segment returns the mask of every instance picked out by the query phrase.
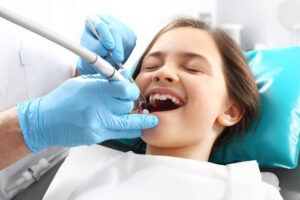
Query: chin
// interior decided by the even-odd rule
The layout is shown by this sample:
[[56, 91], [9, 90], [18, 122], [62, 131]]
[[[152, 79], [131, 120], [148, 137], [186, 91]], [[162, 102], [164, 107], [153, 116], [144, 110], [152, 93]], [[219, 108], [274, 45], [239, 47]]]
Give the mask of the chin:
[[145, 143], [146, 143], [149, 145], [158, 147], [162, 148], [166, 148], [175, 147], [178, 142], [178, 132], [171, 129], [170, 126], [163, 126], [163, 124], [161, 124], [157, 126], [157, 127], [149, 129], [144, 129], [141, 137]]

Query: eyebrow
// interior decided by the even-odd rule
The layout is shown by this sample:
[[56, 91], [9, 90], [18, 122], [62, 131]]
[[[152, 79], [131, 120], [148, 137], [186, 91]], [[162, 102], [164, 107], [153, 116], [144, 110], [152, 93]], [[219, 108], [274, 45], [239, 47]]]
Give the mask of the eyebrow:
[[147, 56], [144, 57], [144, 59], [150, 57], [160, 57], [158, 58], [164, 57], [164, 53], [160, 51], [155, 51], [157, 52], [153, 52], [145, 55]]
[[[192, 59], [193, 58], [200, 59], [206, 62], [209, 66], [209, 67], [213, 66], [211, 64], [206, 57], [200, 54], [195, 53], [191, 52], [181, 52], [177, 54], [179, 55], [179, 56]], [[165, 53], [164, 53], [160, 51], [156, 51], [146, 55], [145, 58], [150, 57], [156, 57], [161, 58], [165, 56]]]

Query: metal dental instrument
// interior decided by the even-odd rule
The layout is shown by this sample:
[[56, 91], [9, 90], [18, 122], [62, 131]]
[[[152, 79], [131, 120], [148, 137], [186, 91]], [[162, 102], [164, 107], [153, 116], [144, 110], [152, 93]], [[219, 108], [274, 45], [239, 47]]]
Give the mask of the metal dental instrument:
[[77, 55], [84, 59], [92, 65], [96, 71], [105, 77], [109, 80], [114, 80], [129, 81], [125, 78], [109, 63], [96, 54], [89, 50], [81, 46], [58, 34], [43, 26], [23, 17], [0, 6], [0, 17], [1, 17], [20, 26], [33, 32], [71, 51]]
[[[85, 22], [86, 24], [94, 35], [99, 41], [101, 44], [102, 40], [103, 39], [101, 39], [99, 34], [92, 24], [87, 20]], [[125, 69], [123, 65], [122, 64], [122, 63], [117, 62], [113, 56], [111, 52], [111, 51], [108, 50], [109, 55], [110, 55], [113, 60], [119, 67], [119, 69], [123, 70]], [[140, 95], [142, 99], [143, 100], [139, 100], [138, 98], [139, 103], [138, 101], [139, 105], [137, 106], [142, 107], [143, 104], [146, 104], [146, 99], [145, 97], [141, 92]], [[135, 82], [132, 77], [129, 77], [130, 82], [135, 83]]]

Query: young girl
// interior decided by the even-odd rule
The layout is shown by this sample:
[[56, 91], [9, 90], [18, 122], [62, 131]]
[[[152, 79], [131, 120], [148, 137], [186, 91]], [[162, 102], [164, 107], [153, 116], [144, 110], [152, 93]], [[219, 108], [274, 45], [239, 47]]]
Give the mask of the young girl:
[[155, 128], [143, 130], [142, 140], [147, 144], [146, 155], [139, 155], [131, 152], [119, 154], [103, 164], [95, 170], [69, 195], [71, 199], [208, 199], [282, 199], [276, 188], [261, 181], [261, 176], [257, 163], [253, 161], [237, 163], [224, 166], [207, 162], [212, 148], [233, 135], [244, 131], [259, 110], [259, 97], [256, 85], [244, 57], [236, 43], [225, 33], [219, 29], [213, 29], [202, 22], [194, 19], [180, 18], [170, 23], [157, 34], [146, 50], [137, 66], [133, 76], [142, 93], [146, 98], [146, 104], [134, 111], [139, 113], [148, 112], [159, 117], [159, 125]]
[[158, 116], [160, 125], [152, 129], [145, 130], [142, 138], [147, 144], [147, 154], [156, 155], [167, 155], [198, 160], [207, 161], [213, 145], [218, 145], [233, 135], [244, 131], [257, 113], [259, 109], [259, 97], [255, 81], [247, 65], [246, 61], [237, 44], [224, 32], [220, 29], [213, 29], [202, 22], [197, 20], [182, 18], [172, 22], [160, 31], [154, 38], [146, 50], [137, 66], [133, 76], [141, 91], [148, 99], [148, 108], [151, 114]]

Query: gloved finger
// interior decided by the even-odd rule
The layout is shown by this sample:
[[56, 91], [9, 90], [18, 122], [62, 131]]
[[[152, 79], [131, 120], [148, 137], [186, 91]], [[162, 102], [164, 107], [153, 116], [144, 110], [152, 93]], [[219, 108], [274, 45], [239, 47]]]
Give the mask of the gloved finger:
[[129, 130], [113, 131], [108, 131], [109, 138], [107, 138], [107, 140], [112, 139], [129, 139], [134, 138], [141, 137], [142, 133], [142, 130], [140, 129], [136, 129], [138, 130]]
[[[85, 47], [99, 55], [99, 56], [103, 58], [107, 56], [108, 56], [108, 51], [99, 40], [92, 35], [88, 34], [87, 33], [85, 37], [82, 37], [81, 42], [80, 40], [81, 45]], [[89, 29], [86, 24], [85, 29]], [[90, 32], [90, 30], [85, 30], [88, 31]]]
[[108, 50], [112, 50], [115, 46], [114, 38], [113, 37], [111, 33], [109, 25], [103, 21], [101, 17], [99, 16], [94, 16], [93, 18], [89, 18], [87, 19], [91, 21], [89, 21], [93, 26], [97, 32], [101, 40], [101, 42], [106, 49]]
[[77, 71], [82, 75], [87, 74], [93, 74], [97, 73], [95, 69], [87, 62], [83, 59], [78, 59], [76, 67]]
[[102, 89], [103, 87], [105, 91], [109, 92], [110, 96], [119, 99], [132, 101], [136, 100], [139, 96], [140, 92], [139, 89], [135, 83], [131, 83], [123, 81], [110, 81], [102, 85]]
[[110, 106], [110, 110], [113, 114], [117, 115], [121, 115], [130, 113], [133, 109], [134, 106], [134, 102], [133, 101], [123, 100], [114, 100], [116, 101], [112, 102], [112, 106]]
[[131, 78], [131, 70], [129, 69], [122, 69], [118, 70], [118, 71], [121, 75], [127, 79], [129, 79], [130, 76]]
[[147, 114], [125, 114], [114, 119], [114, 123], [111, 127], [111, 129], [116, 130], [124, 130], [143, 129], [152, 128], [158, 125], [158, 119], [155, 115]]
[[111, 25], [116, 23], [117, 20], [112, 16], [110, 15], [100, 15], [98, 16], [104, 23], [109, 24]]
[[112, 34], [114, 38], [115, 43], [115, 47], [112, 51], [112, 53], [115, 59], [120, 62], [125, 63], [132, 51], [135, 46], [136, 41], [136, 37], [133, 31], [130, 27], [124, 25], [122, 22], [115, 18], [111, 16], [101, 16], [101, 19], [106, 22], [106, 23], [111, 25], [110, 28]]
[[115, 42], [115, 46], [112, 50], [111, 53], [112, 51], [112, 56], [114, 57], [117, 62], [122, 63], [124, 59], [124, 50], [122, 40], [122, 38], [119, 32], [113, 27], [111, 29], [111, 33], [113, 37]]
[[117, 130], [105, 129], [104, 133], [102, 129], [94, 129], [93, 133], [90, 133], [90, 137], [88, 137], [86, 141], [80, 143], [82, 143], [88, 145], [99, 143], [100, 143], [107, 140], [116, 139], [124, 139], [129, 138], [127, 139], [133, 138], [140, 137], [142, 133], [142, 131], [141, 129], [133, 130]]

